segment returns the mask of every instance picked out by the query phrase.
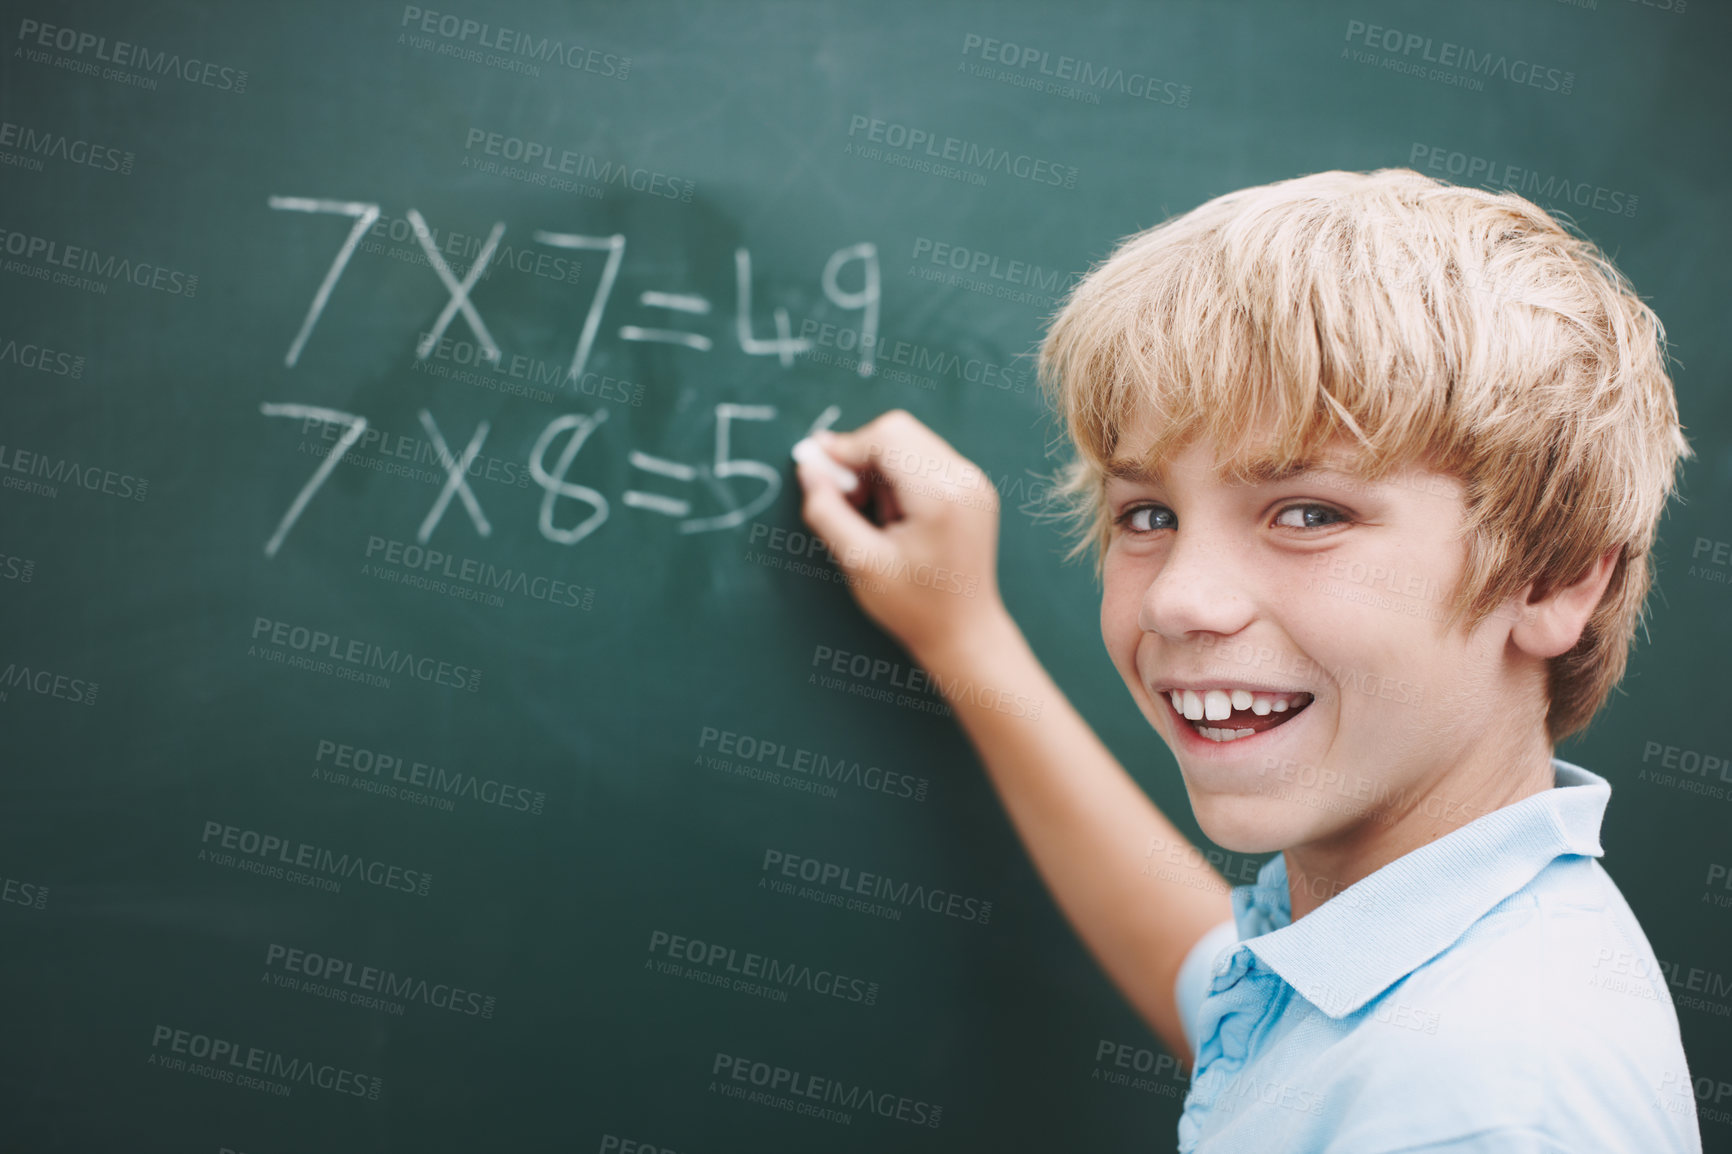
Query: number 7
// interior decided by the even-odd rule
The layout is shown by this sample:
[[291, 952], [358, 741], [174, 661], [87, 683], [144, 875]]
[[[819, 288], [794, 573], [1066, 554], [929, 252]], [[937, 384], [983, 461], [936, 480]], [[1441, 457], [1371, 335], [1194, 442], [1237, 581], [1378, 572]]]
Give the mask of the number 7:
[[606, 251], [608, 254], [596, 293], [588, 311], [567, 377], [569, 381], [575, 382], [581, 377], [592, 347], [606, 303], [612, 291], [623, 256], [626, 240], [623, 234], [600, 237], [558, 233], [539, 230], [532, 234], [537, 242], [556, 247]]
[[314, 297], [304, 320], [285, 357], [285, 366], [293, 367], [364, 232], [378, 220], [380, 213], [378, 204], [279, 196], [268, 197], [269, 206], [273, 209], [314, 213], [332, 213], [356, 217], [356, 223], [338, 252]]
[[346, 452], [360, 439], [368, 424], [366, 417], [320, 407], [288, 403], [260, 403], [261, 412], [268, 417], [292, 417], [348, 425], [347, 429], [304, 486], [287, 511], [264, 549], [266, 557], [274, 557], [286, 536], [312, 498]]

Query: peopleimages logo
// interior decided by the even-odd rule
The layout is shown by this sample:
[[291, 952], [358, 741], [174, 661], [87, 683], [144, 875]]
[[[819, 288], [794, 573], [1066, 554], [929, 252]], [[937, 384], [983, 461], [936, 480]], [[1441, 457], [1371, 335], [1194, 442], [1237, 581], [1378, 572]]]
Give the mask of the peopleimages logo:
[[9, 691], [18, 690], [93, 707], [97, 701], [99, 686], [97, 682], [72, 675], [13, 661], [0, 668], [0, 701], [6, 700]]
[[82, 377], [86, 358], [81, 355], [55, 349], [38, 343], [24, 342], [9, 337], [0, 339], [0, 364], [10, 363], [25, 368], [51, 375], [68, 377], [76, 380]]
[[1038, 183], [1075, 189], [1078, 175], [1077, 168], [1046, 159], [989, 146], [920, 128], [858, 114], [851, 114], [848, 137], [864, 136], [865, 141], [910, 153], [917, 151], [930, 158], [953, 163], [983, 172], [997, 172]]
[[[772, 1000], [786, 1001], [788, 989], [870, 1006], [876, 1003], [880, 984], [831, 970], [782, 960], [720, 943], [685, 936], [658, 929], [651, 932], [648, 949], [651, 955], [664, 955], [671, 965], [652, 959], [667, 973], [699, 978], [708, 984], [725, 985], [732, 981], [733, 987], [748, 992], [773, 995]], [[680, 971], [680, 962], [691, 963], [687, 969]], [[698, 966], [709, 972], [693, 973]]]
[[380, 559], [389, 564], [416, 571], [419, 576], [438, 577], [488, 592], [502, 591], [559, 606], [587, 610], [591, 608], [595, 592], [593, 588], [509, 568], [501, 569], [491, 563], [447, 553], [414, 543], [370, 535], [365, 550], [366, 559], [376, 564]]
[[928, 779], [884, 768], [839, 754], [831, 754], [753, 735], [706, 725], [701, 727], [698, 747], [760, 767], [766, 766], [831, 782], [854, 785], [869, 791], [920, 801], [925, 800], [929, 787]]
[[774, 1106], [798, 1113], [808, 1113], [811, 1102], [820, 1102], [845, 1110], [861, 1110], [914, 1125], [939, 1128], [943, 1112], [943, 1106], [904, 1095], [875, 1090], [870, 1086], [795, 1070], [775, 1064], [718, 1051], [711, 1066], [712, 1090], [720, 1083], [726, 1088], [726, 1080], [748, 1083], [769, 1095], [785, 1096], [778, 1100], [771, 1098], [760, 1099], [758, 1104]]
[[50, 268], [66, 270], [63, 275], [82, 274], [102, 279], [89, 282], [101, 286], [103, 281], [115, 283], [125, 282], [136, 286], [190, 299], [197, 296], [198, 275], [148, 261], [140, 261], [84, 246], [69, 244], [57, 239], [0, 227], [0, 251], [21, 259], [24, 266], [35, 267], [45, 274]]
[[1467, 153], [1415, 142], [1410, 148], [1409, 167], [1422, 168], [1460, 183], [1475, 183], [1492, 191], [1511, 190], [1536, 201], [1562, 203], [1628, 217], [1636, 216], [1639, 203], [1638, 195], [1584, 181], [1573, 181], [1568, 178]]
[[282, 877], [282, 866], [297, 867], [324, 877], [315, 880], [358, 879], [370, 885], [426, 897], [431, 883], [431, 874], [359, 855], [341, 853], [322, 847], [211, 820], [204, 823], [201, 844], [209, 848], [200, 850], [200, 860], [213, 859], [218, 864], [229, 864], [218, 851], [238, 851], [251, 866], [247, 871]]
[[[114, 66], [160, 77], [174, 77], [187, 83], [239, 94], [246, 92], [248, 71], [191, 56], [185, 57], [170, 51], [154, 51], [144, 46], [121, 40], [110, 41], [107, 37], [83, 30], [49, 24], [25, 18], [20, 20], [16, 38], [38, 63], [43, 49], [50, 49]], [[72, 70], [88, 74], [101, 71], [93, 63]]]
[[[570, 70], [590, 72], [605, 78], [624, 81], [629, 77], [632, 61], [630, 57], [503, 26], [499, 26], [446, 12], [428, 10], [405, 4], [399, 26], [429, 36], [437, 36], [455, 45], [473, 45], [528, 62], [561, 65]], [[468, 55], [467, 59], [481, 59], [475, 55]]]
[[[900, 912], [893, 907], [922, 908], [929, 912], [984, 925], [990, 921], [993, 903], [937, 887], [931, 887], [818, 859], [769, 848], [765, 852], [761, 867], [760, 886], [783, 894], [793, 888], [786, 883], [779, 883], [773, 874], [810, 883], [817, 886], [891, 903], [888, 911], [896, 915], [892, 920], [900, 920]], [[822, 904], [841, 905], [842, 901], [834, 900]]]
[[539, 169], [542, 173], [595, 181], [600, 186], [612, 184], [661, 198], [690, 204], [696, 191], [694, 181], [654, 170], [603, 159], [590, 154], [473, 126], [466, 132], [465, 152], [477, 150], [483, 154], [522, 164], [532, 172]]
[[983, 61], [1065, 82], [1075, 88], [1052, 84], [1043, 90], [1066, 96], [1087, 95], [1089, 103], [1100, 103], [1096, 91], [1114, 91], [1127, 96], [1179, 107], [1188, 107], [1191, 95], [1191, 85], [1155, 78], [1148, 74], [1100, 64], [1062, 54], [1056, 56], [1044, 48], [1000, 40], [971, 32], [964, 35], [962, 56], [974, 55]]
[[403, 1003], [413, 1002], [460, 1015], [489, 1019], [495, 1015], [496, 996], [444, 982], [431, 982], [423, 977], [399, 974], [388, 968], [372, 966], [318, 952], [273, 942], [266, 947], [265, 971], [277, 979], [292, 976], [295, 985], [281, 984], [359, 1006], [401, 1013]]
[[0, 472], [22, 474], [28, 477], [41, 478], [41, 482], [22, 482], [10, 476], [5, 478], [7, 488], [30, 486], [50, 497], [58, 495], [58, 485], [68, 485], [126, 500], [145, 501], [149, 486], [147, 479], [93, 464], [85, 465], [71, 458], [52, 456], [43, 452], [0, 443]]
[[[1464, 79], [1495, 78], [1564, 95], [1572, 93], [1576, 73], [1491, 51], [1483, 51], [1448, 41], [1436, 41], [1430, 37], [1349, 18], [1346, 27], [1342, 56], [1363, 63], [1377, 62], [1369, 54], [1353, 47], [1356, 43], [1373, 52], [1385, 53], [1381, 65], [1392, 70], [1458, 84]], [[1425, 63], [1438, 66], [1427, 72]]]
[[379, 669], [391, 673], [406, 673], [421, 681], [471, 692], [479, 691], [481, 670], [394, 648], [390, 649], [356, 638], [346, 638], [319, 630], [259, 616], [255, 618], [252, 634], [253, 641], [279, 648], [320, 656], [355, 666]]
[[[9, 121], [0, 121], [0, 148], [13, 149], [33, 160], [54, 159], [73, 164], [126, 175], [131, 174], [135, 154], [121, 148]], [[33, 166], [38, 171], [41, 167], [39, 163]]]
[[186, 1055], [208, 1065], [201, 1073], [218, 1081], [235, 1082], [249, 1074], [289, 1084], [301, 1083], [331, 1092], [376, 1100], [381, 1096], [382, 1078], [361, 1074], [334, 1064], [314, 1062], [262, 1048], [158, 1023], [153, 1030], [150, 1064], [178, 1068], [185, 1062], [169, 1055]]

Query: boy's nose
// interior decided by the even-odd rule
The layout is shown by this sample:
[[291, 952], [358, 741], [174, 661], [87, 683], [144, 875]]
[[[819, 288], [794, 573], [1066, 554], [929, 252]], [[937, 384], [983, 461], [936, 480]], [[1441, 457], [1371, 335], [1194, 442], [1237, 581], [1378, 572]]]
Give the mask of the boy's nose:
[[1237, 549], [1228, 542], [1197, 537], [1186, 540], [1181, 532], [1140, 600], [1138, 620], [1139, 629], [1176, 640], [1199, 633], [1234, 634], [1247, 625], [1254, 616], [1254, 601], [1245, 588], [1241, 562]]

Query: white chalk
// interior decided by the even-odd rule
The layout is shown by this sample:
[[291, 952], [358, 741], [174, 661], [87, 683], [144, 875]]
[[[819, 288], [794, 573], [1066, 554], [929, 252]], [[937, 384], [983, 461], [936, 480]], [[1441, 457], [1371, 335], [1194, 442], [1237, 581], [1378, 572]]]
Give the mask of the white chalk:
[[[356, 222], [334, 259], [312, 301], [300, 329], [287, 352], [284, 363], [288, 367], [294, 367], [337, 282], [341, 277], [362, 236], [379, 218], [380, 208], [377, 204], [272, 195], [267, 199], [271, 209], [315, 213], [334, 213], [356, 217]], [[274, 555], [274, 546], [269, 552]]]
[[814, 466], [827, 473], [845, 493], [852, 493], [859, 487], [859, 479], [855, 472], [842, 465], [829, 456], [816, 441], [809, 437], [796, 442], [792, 448], [792, 456], [796, 461]]

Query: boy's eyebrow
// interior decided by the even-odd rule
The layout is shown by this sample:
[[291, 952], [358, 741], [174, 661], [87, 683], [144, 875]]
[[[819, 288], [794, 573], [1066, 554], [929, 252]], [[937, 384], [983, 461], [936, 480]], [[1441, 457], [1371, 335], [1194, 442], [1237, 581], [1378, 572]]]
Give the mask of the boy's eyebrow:
[[[1267, 462], [1254, 462], [1245, 469], [1251, 483], [1257, 485], [1277, 484], [1308, 474], [1332, 474], [1344, 476], [1350, 475], [1344, 470], [1322, 461], [1302, 460], [1279, 467]], [[1106, 462], [1104, 468], [1107, 476], [1140, 484], [1157, 484], [1161, 480], [1159, 471], [1150, 472], [1141, 461], [1113, 457]]]
[[1159, 479], [1146, 470], [1142, 462], [1120, 458], [1111, 458], [1105, 464], [1104, 469], [1107, 476], [1140, 483], [1149, 483]]

